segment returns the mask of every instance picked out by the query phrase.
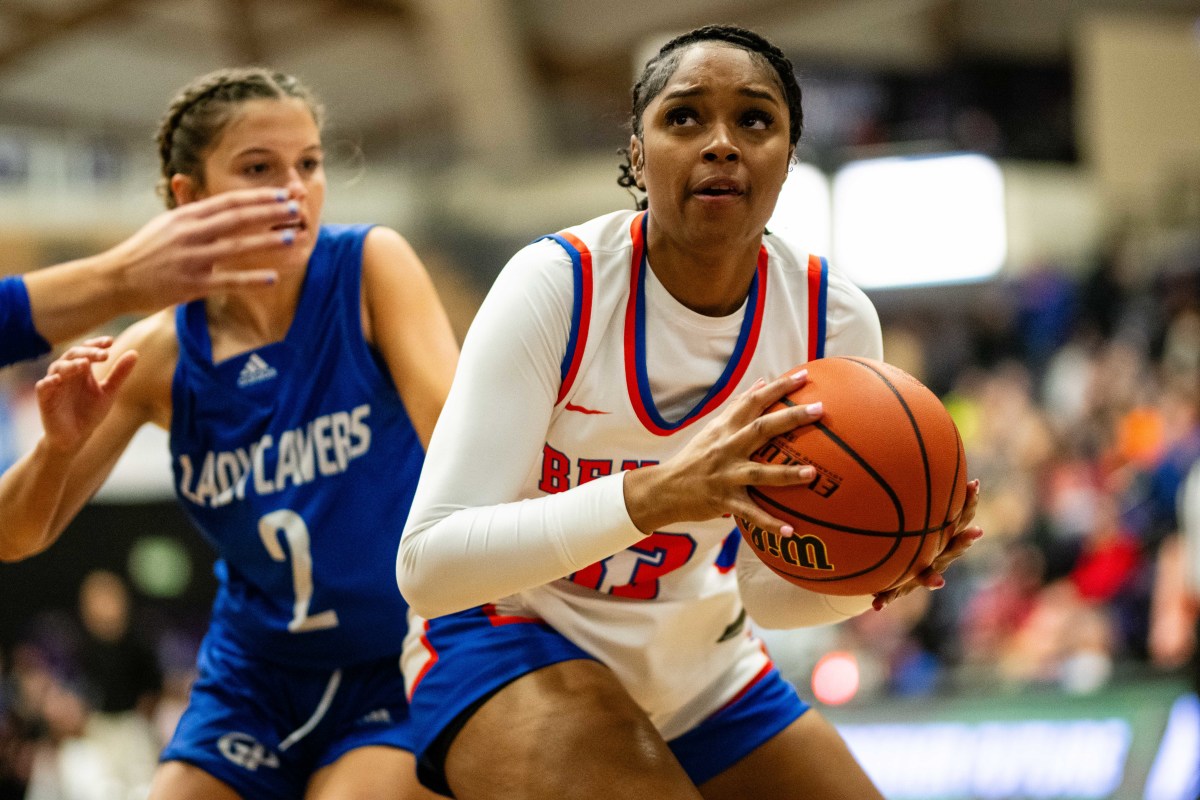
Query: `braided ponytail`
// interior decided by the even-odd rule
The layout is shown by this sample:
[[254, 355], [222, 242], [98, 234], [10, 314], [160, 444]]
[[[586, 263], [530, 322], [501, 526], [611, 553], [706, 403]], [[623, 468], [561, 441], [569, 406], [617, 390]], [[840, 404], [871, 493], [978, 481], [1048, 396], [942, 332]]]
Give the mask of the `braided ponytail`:
[[187, 175], [203, 185], [202, 159], [232, 118], [238, 105], [249, 100], [296, 98], [306, 103], [319, 127], [323, 120], [323, 109], [310, 90], [292, 76], [260, 68], [251, 67], [219, 70], [200, 77], [182, 89], [171, 102], [155, 134], [161, 166], [157, 190], [168, 208], [174, 208], [177, 204], [170, 187], [171, 178], [177, 174]]

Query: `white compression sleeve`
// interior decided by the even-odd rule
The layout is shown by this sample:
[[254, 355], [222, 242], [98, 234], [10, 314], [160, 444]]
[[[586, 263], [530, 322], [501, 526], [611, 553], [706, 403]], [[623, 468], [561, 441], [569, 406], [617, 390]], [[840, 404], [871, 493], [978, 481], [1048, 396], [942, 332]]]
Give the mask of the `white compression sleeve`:
[[833, 596], [812, 592], [790, 583], [770, 570], [742, 540], [737, 559], [737, 571], [739, 590], [748, 615], [763, 629], [790, 629], [835, 623], [856, 616], [871, 607], [873, 596]]
[[561, 377], [560, 367], [569, 334], [573, 288], [570, 261], [556, 244], [541, 241], [523, 249], [505, 267], [481, 307], [466, 338], [454, 383], [433, 435], [413, 506], [403, 534], [397, 560], [397, 583], [411, 606], [424, 617], [443, 615], [491, 601], [562, 577], [630, 546], [644, 536], [630, 520], [623, 497], [623, 473], [602, 478], [556, 495], [518, 501], [524, 481], [540, 460]]

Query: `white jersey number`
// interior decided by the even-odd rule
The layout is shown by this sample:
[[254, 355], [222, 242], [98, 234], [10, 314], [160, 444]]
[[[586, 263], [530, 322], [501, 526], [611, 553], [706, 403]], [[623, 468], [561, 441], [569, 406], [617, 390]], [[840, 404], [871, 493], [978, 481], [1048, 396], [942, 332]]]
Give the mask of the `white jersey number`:
[[[287, 628], [291, 632], [296, 633], [320, 630], [336, 627], [338, 623], [337, 612], [331, 609], [309, 616], [313, 592], [312, 561], [309, 531], [303, 519], [291, 509], [281, 509], [264, 515], [259, 521], [259, 534], [270, 556], [277, 562], [286, 562], [290, 551], [294, 594], [293, 617]], [[278, 533], [282, 534], [287, 546], [286, 552], [280, 540]]]

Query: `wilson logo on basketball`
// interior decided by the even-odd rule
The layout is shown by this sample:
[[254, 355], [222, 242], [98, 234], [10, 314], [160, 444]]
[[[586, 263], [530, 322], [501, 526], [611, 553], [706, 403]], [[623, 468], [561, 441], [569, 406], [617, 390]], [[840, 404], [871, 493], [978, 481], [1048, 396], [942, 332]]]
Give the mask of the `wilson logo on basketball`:
[[792, 566], [823, 571], [832, 571], [835, 567], [829, 560], [827, 548], [823, 540], [816, 536], [795, 534], [783, 537], [772, 531], [765, 530], [755, 525], [750, 525], [750, 541], [753, 547]]

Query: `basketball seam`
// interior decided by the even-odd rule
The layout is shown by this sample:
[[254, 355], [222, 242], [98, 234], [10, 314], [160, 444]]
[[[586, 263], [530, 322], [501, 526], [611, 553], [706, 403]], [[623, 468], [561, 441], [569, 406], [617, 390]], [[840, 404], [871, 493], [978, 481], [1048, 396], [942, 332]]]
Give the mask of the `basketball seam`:
[[874, 538], [910, 538], [920, 536], [927, 536], [938, 529], [934, 527], [910, 530], [885, 530], [857, 528], [829, 521], [797, 511], [764, 494], [756, 486], [747, 486], [747, 491], [753, 498], [757, 498], [777, 509], [785, 512], [796, 519], [817, 525], [831, 530]]
[[[965, 470], [961, 434], [951, 420], [950, 429], [955, 437], [956, 459], [941, 521], [935, 525], [936, 516], [933, 511], [934, 485], [932, 442], [925, 439], [944, 440], [945, 425], [940, 418], [929, 418], [929, 430], [922, 430], [927, 409], [924, 395], [913, 397], [914, 406], [900, 389], [902, 371], [894, 382], [888, 369], [896, 368], [867, 359], [835, 355], [835, 360], [851, 362], [865, 369], [885, 386], [906, 417], [920, 456], [924, 495], [924, 508], [921, 513], [922, 525], [911, 531], [905, 529], [910, 510], [901, 502], [899, 490], [871, 463], [820, 419], [810, 423], [834, 448], [831, 453], [839, 451], [885, 492], [897, 518], [898, 530], [866, 529], [826, 520], [788, 507], [786, 501], [774, 499], [762, 492], [770, 487], [747, 486], [746, 490], [758, 504], [791, 517], [801, 529], [797, 534], [802, 536], [807, 525], [846, 535], [889, 539], [887, 552], [876, 557], [872, 565], [858, 565], [854, 572], [834, 575], [811, 574], [804, 564], [781, 563], [767, 559], [765, 550], [763, 562], [775, 573], [798, 583], [829, 586], [832, 594], [839, 594], [831, 587], [855, 581], [873, 573], [885, 576], [890, 565], [895, 572], [888, 589], [911, 577], [915, 567], [924, 562], [934, 545], [939, 551], [947, 539], [947, 526], [952, 523], [957, 487]], [[894, 422], [860, 444], [869, 451], [873, 447], [889, 448], [899, 441], [899, 429]], [[784, 435], [775, 438], [772, 445], [787, 454], [800, 458], [793, 442]], [[906, 496], [911, 493], [911, 471], [893, 476], [904, 488]], [[779, 400], [781, 406], [794, 407], [800, 404], [789, 396]], [[748, 538], [746, 523], [739, 518], [739, 526]], [[897, 570], [894, 560], [898, 558], [906, 566]], [[804, 506], [807, 502], [797, 497], [797, 504]], [[845, 375], [847, 382], [856, 380], [852, 375]], [[939, 492], [944, 474], [939, 472]], [[870, 442], [876, 438], [882, 441], [874, 446]], [[868, 505], [880, 506], [878, 499]], [[878, 516], [877, 510], [867, 516]]]
[[[858, 358], [847, 358], [847, 360], [867, 369], [878, 377], [892, 393], [908, 418], [920, 452], [924, 470], [925, 498], [925, 517], [924, 522], [925, 530], [929, 532], [932, 513], [932, 477], [927, 448], [919, 426], [911, 409], [895, 385], [880, 370]], [[892, 586], [911, 570], [919, 554], [923, 549], [924, 543], [923, 538], [912, 556], [907, 567], [899, 572], [896, 579], [888, 587]]]
[[[903, 506], [898, 496], [888, 482], [845, 441], [819, 420], [812, 423], [812, 427], [820, 431], [832, 442], [847, 455], [862, 467], [888, 495], [896, 512], [899, 530], [903, 532], [905, 525], [905, 516]], [[795, 406], [794, 402], [785, 397], [782, 402], [790, 406]], [[782, 444], [775, 444], [781, 449], [791, 451]], [[787, 508], [779, 504], [779, 508]], [[810, 521], [819, 521], [812, 518]]]

